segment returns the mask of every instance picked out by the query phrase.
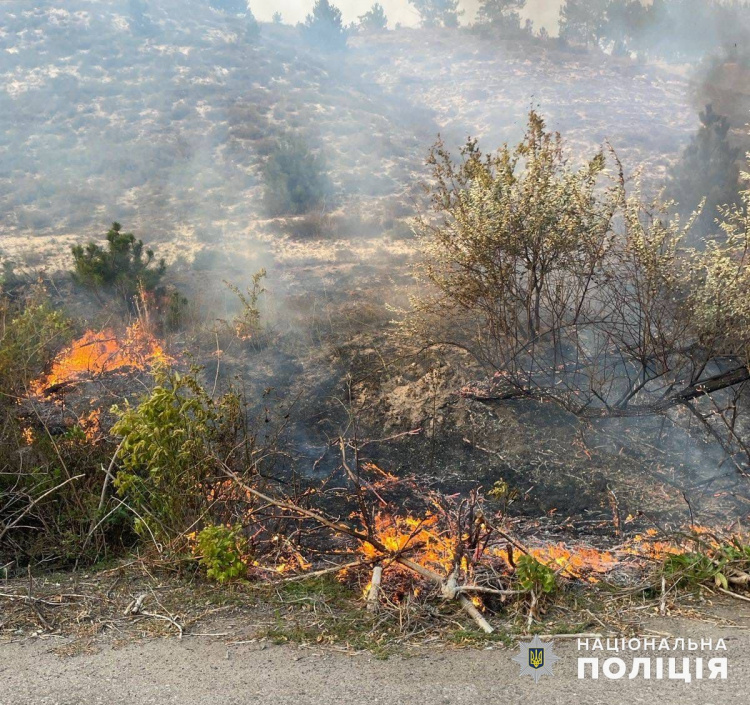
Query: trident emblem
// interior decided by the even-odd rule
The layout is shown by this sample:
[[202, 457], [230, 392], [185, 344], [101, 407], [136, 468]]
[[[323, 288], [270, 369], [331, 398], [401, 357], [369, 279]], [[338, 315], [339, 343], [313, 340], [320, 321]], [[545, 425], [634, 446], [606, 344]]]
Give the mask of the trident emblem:
[[519, 642], [519, 653], [512, 658], [520, 667], [520, 675], [530, 675], [537, 684], [542, 675], [553, 675], [553, 666], [560, 659], [554, 652], [554, 643], [541, 641], [538, 636], [534, 636], [530, 642]]
[[535, 669], [538, 669], [544, 666], [544, 648], [530, 648], [528, 651], [528, 658], [529, 666]]

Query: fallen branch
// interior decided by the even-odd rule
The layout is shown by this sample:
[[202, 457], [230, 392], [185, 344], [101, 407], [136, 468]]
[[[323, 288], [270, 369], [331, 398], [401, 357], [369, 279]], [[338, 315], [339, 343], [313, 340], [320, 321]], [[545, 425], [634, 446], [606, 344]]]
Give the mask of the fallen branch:
[[750, 602], [750, 597], [745, 596], [723, 588], [721, 587], [717, 587], [720, 592], [732, 597], [743, 601]]
[[374, 565], [371, 582], [366, 601], [368, 611], [373, 613], [377, 611], [379, 606], [379, 597], [380, 587], [383, 569], [382, 565]]

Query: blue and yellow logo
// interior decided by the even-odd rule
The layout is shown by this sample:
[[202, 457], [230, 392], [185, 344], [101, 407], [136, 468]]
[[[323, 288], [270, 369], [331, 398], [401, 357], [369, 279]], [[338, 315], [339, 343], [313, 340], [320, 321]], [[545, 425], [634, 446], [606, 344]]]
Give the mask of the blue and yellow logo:
[[536, 634], [530, 642], [519, 642], [519, 653], [512, 658], [520, 667], [520, 675], [528, 675], [532, 677], [537, 684], [542, 675], [553, 675], [553, 667], [559, 658], [554, 651], [554, 644], [551, 642], [543, 642]]
[[542, 668], [544, 665], [544, 648], [529, 648], [528, 653], [528, 662], [530, 667], [536, 669]]

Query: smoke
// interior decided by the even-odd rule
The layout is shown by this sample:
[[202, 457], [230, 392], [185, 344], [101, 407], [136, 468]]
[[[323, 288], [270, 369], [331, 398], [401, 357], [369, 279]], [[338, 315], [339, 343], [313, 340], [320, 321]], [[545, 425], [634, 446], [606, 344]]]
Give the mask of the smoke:
[[[317, 418], [319, 397], [339, 392], [331, 358], [319, 359], [315, 373], [296, 381], [325, 336], [340, 335], [344, 343], [390, 319], [382, 304], [404, 296], [411, 282], [406, 265], [414, 255], [409, 223], [417, 208], [424, 208], [425, 156], [439, 132], [453, 151], [471, 134], [486, 152], [520, 137], [530, 105], [538, 108], [552, 129], [560, 130], [574, 159], [590, 156], [609, 139], [630, 172], [643, 162], [648, 184], [658, 187], [697, 125], [694, 92], [677, 67], [666, 71], [654, 61], [638, 62], [529, 38], [510, 43], [469, 33], [419, 31], [417, 14], [406, 0], [381, 0], [392, 28], [397, 22], [407, 29], [375, 36], [352, 35], [345, 55], [309, 45], [294, 26], [310, 12], [314, 0], [251, 0], [250, 7], [262, 26], [255, 36], [240, 15], [215, 11], [206, 0], [49, 0], [4, 2], [0, 21], [0, 249], [15, 256], [30, 252], [51, 269], [68, 269], [70, 243], [100, 238], [115, 219], [167, 259], [188, 294], [200, 300], [206, 315], [230, 317], [236, 303], [221, 283], [224, 278], [245, 289], [254, 270], [267, 267], [274, 319], [301, 334], [296, 350], [264, 350], [265, 369], [253, 358], [255, 379], [269, 387], [321, 390], [304, 396], [310, 418]], [[307, 212], [269, 214], [264, 207], [265, 165], [281, 140], [292, 135], [322, 159], [332, 184]], [[738, 115], [747, 107], [747, 73], [733, 69], [719, 72], [707, 61], [697, 81], [725, 111]], [[555, 36], [559, 11], [558, 1], [529, 0], [521, 15]], [[370, 8], [373, 0], [334, 0], [348, 24]], [[704, 28], [714, 43], [732, 41], [726, 19]], [[664, 48], [670, 28], [655, 24], [650, 46]], [[479, 2], [466, 0], [462, 23], [472, 23]], [[269, 24], [275, 11], [282, 14], [284, 25]], [[716, 459], [711, 455], [690, 462], [697, 467]], [[307, 444], [317, 452], [319, 438], [312, 433]]]

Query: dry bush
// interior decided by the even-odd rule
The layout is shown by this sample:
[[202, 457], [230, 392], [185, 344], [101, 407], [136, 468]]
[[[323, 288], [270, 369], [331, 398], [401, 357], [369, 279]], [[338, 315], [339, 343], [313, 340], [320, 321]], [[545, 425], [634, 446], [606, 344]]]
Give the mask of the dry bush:
[[581, 417], [665, 415], [673, 419], [687, 409], [727, 451], [741, 472], [750, 464], [742, 394], [750, 377], [750, 304], [746, 295], [750, 282], [747, 254], [750, 246], [750, 190], [743, 195], [743, 204], [723, 212], [722, 237], [708, 241], [701, 252], [684, 248], [681, 240], [691, 224], [667, 218], [666, 205], [644, 203], [637, 188], [631, 193], [615, 155], [611, 156], [618, 171], [607, 181], [605, 154], [599, 153], [576, 171], [567, 164], [560, 135], [548, 133], [541, 117], [532, 111], [525, 139], [516, 148], [504, 147], [493, 155], [484, 155], [473, 140], [467, 144], [457, 165], [440, 142], [431, 152], [433, 216], [421, 215], [415, 223], [423, 256], [416, 272], [420, 287], [401, 329], [422, 346], [450, 346], [465, 350], [483, 364], [491, 381], [466, 393], [485, 398], [528, 396], [555, 401]]

